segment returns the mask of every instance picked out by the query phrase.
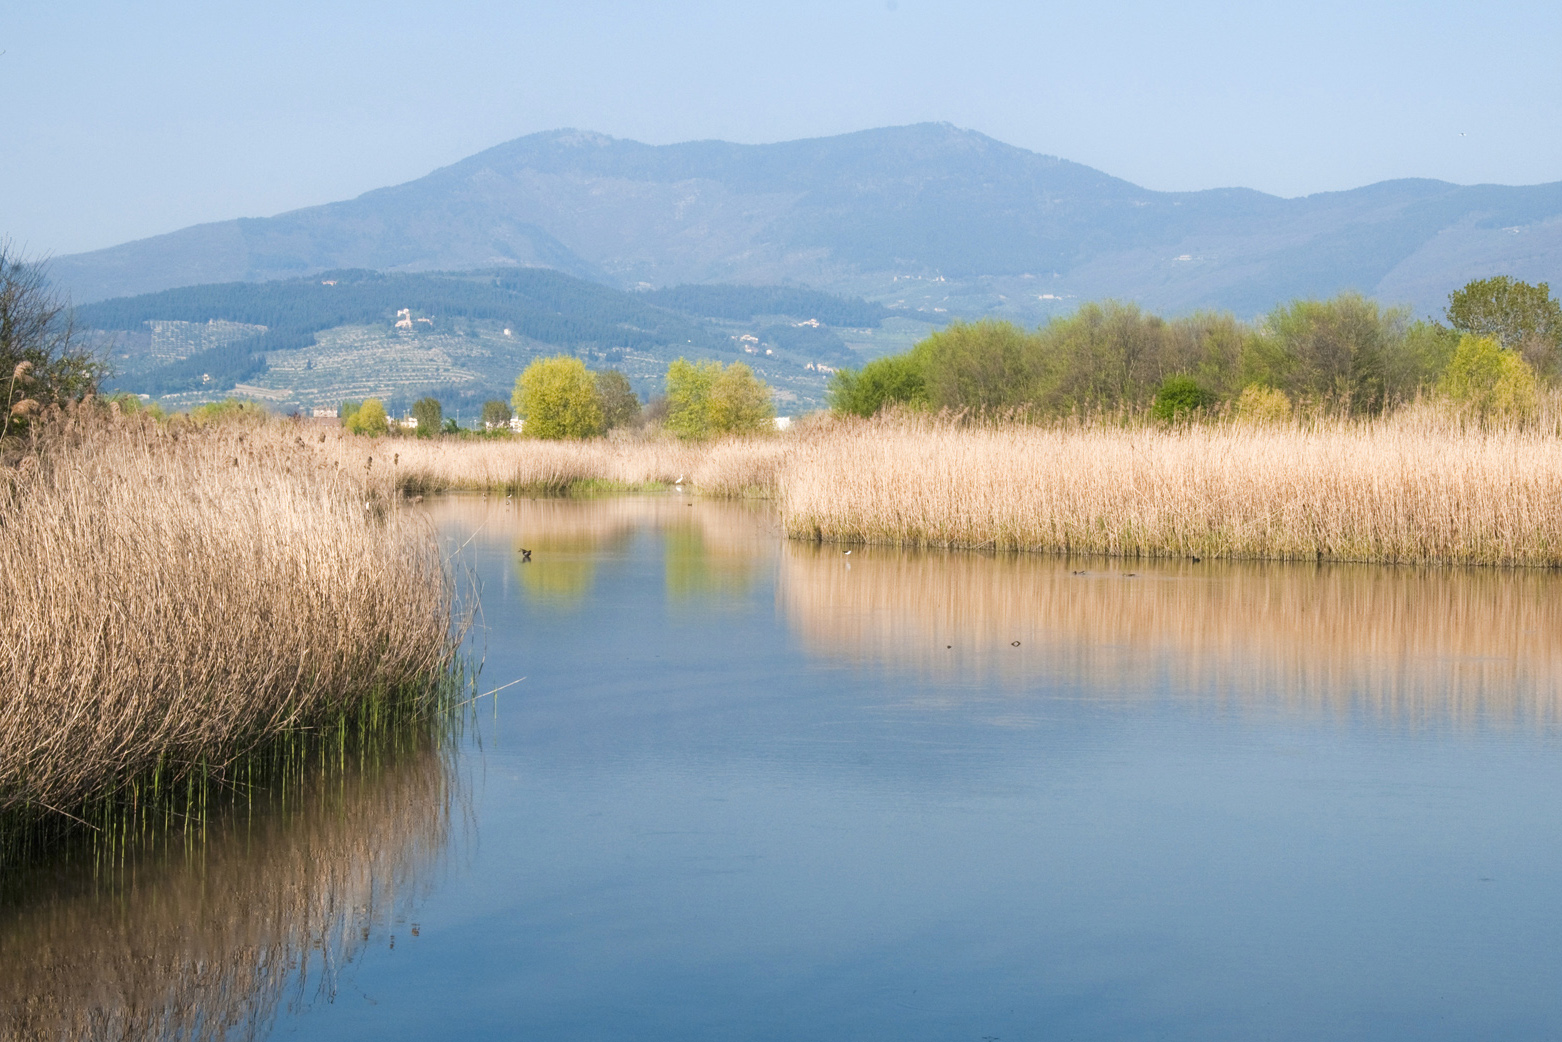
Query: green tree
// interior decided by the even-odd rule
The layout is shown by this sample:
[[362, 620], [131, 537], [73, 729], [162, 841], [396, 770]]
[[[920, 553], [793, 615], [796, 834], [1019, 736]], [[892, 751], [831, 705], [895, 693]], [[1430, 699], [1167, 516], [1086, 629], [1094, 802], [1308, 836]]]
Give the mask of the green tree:
[[373, 397], [363, 402], [361, 406], [349, 415], [345, 423], [346, 428], [353, 433], [362, 435], [377, 436], [385, 435], [389, 429], [388, 419], [382, 402]]
[[482, 419], [485, 429], [497, 429], [507, 427], [512, 415], [511, 406], [502, 400], [494, 399], [485, 402], [482, 409]]
[[356, 400], [344, 400], [339, 404], [338, 413], [339, 420], [345, 425], [350, 418], [354, 414], [361, 408], [364, 402]]
[[638, 421], [641, 415], [641, 404], [625, 374], [615, 368], [596, 372], [597, 391], [601, 401], [605, 427], [610, 430], [631, 425]]
[[1467, 334], [1463, 336], [1438, 386], [1438, 391], [1460, 406], [1469, 410], [1481, 419], [1525, 419], [1535, 413], [1538, 399], [1536, 380], [1532, 369], [1518, 352], [1504, 349], [1496, 339]]
[[712, 387], [722, 368], [718, 361], [691, 362], [681, 357], [670, 364], [666, 375], [667, 429], [679, 437], [688, 440], [707, 437], [711, 435], [710, 397]]
[[1387, 358], [1404, 336], [1410, 313], [1401, 309], [1382, 310], [1377, 303], [1354, 293], [1345, 293], [1328, 300], [1297, 300], [1276, 309], [1267, 317], [1258, 354], [1265, 358], [1267, 371], [1250, 373], [1260, 382], [1270, 382], [1294, 398], [1305, 397], [1351, 413], [1368, 414], [1380, 411], [1386, 402], [1385, 372]]
[[418, 437], [429, 438], [441, 431], [443, 416], [441, 403], [433, 397], [423, 397], [414, 402], [411, 413], [417, 422], [415, 432]]
[[1038, 398], [1046, 366], [1035, 338], [1011, 322], [989, 319], [974, 323], [957, 322], [923, 340], [913, 350], [914, 360], [924, 379], [929, 404], [936, 409], [1000, 410], [1030, 403]]
[[1559, 350], [1562, 346], [1562, 305], [1551, 298], [1548, 283], [1531, 284], [1505, 276], [1496, 276], [1470, 282], [1450, 295], [1445, 315], [1452, 329], [1458, 333], [1494, 338], [1505, 348], [1520, 351], [1528, 362], [1543, 375], [1550, 377], [1557, 375]]
[[770, 387], [755, 376], [745, 363], [732, 363], [723, 369], [712, 382], [709, 403], [710, 425], [713, 433], [760, 433], [774, 430], [775, 414]]
[[669, 366], [666, 379], [666, 428], [681, 438], [690, 440], [728, 433], [750, 433], [773, 429], [774, 411], [769, 387], [755, 376], [747, 365], [736, 362], [724, 368], [719, 361], [692, 362], [680, 357]]
[[605, 429], [605, 422], [594, 376], [578, 358], [563, 354], [533, 361], [517, 379], [512, 401], [516, 412], [525, 421], [524, 432], [528, 436], [546, 439], [585, 438], [600, 435]]
[[103, 363], [81, 344], [64, 302], [52, 293], [42, 268], [18, 257], [7, 242], [0, 241], [0, 387], [5, 391], [3, 433], [16, 433], [50, 405], [63, 404], [95, 391], [104, 371]]
[[900, 404], [915, 408], [928, 406], [928, 393], [919, 358], [909, 352], [876, 359], [865, 364], [860, 371], [841, 369], [832, 378], [828, 394], [829, 403], [834, 411], [868, 417], [874, 415], [887, 405]]

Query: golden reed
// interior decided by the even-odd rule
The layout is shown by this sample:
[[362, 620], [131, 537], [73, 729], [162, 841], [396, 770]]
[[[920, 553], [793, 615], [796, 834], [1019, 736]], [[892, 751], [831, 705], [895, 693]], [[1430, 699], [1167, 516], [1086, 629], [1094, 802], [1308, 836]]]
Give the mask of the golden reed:
[[1526, 425], [1484, 426], [1431, 406], [1415, 406], [1379, 420], [1320, 419], [1265, 425], [1224, 422], [1167, 427], [1144, 423], [962, 423], [914, 414], [818, 421], [784, 434], [687, 445], [668, 440], [571, 442], [414, 440], [361, 441], [332, 434], [331, 443], [344, 468], [361, 466], [366, 455], [393, 459], [395, 485], [405, 490], [486, 489], [539, 494], [599, 485], [626, 489], [675, 484], [716, 497], [768, 496], [778, 499], [788, 536], [826, 542], [1152, 557], [1547, 566], [1562, 564], [1562, 438], [1554, 416]]
[[1115, 556], [1500, 565], [1562, 565], [1562, 439], [1548, 426], [1477, 428], [1427, 413], [1411, 413], [1378, 422], [1319, 421], [1302, 425], [1256, 426], [1227, 423], [1175, 427], [1088, 425], [955, 424], [911, 416], [835, 425], [827, 435], [799, 440], [780, 477], [779, 494], [785, 530], [796, 538], [842, 543], [1032, 551]]
[[85, 407], [61, 422], [45, 444], [0, 479], [0, 657], [7, 688], [0, 706], [0, 814], [41, 807], [79, 817], [81, 805], [145, 784], [164, 788], [181, 777], [220, 770], [274, 736], [369, 712], [393, 701], [425, 697], [452, 664], [451, 585], [431, 525], [421, 512], [404, 509], [371, 464], [345, 468], [322, 441], [291, 424], [215, 425], [201, 430], [96, 414]]

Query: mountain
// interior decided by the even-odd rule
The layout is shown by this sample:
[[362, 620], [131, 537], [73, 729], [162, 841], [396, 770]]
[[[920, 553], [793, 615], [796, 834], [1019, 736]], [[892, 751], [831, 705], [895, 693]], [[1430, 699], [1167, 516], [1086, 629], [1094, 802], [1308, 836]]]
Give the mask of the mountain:
[[997, 312], [1030, 321], [1073, 306], [1076, 300], [1112, 296], [1171, 313], [1212, 306], [1252, 315], [1292, 297], [1354, 289], [1432, 313], [1467, 279], [1501, 272], [1532, 280], [1562, 280], [1562, 183], [1526, 187], [1462, 186], [1429, 180], [1402, 180], [1290, 200], [1240, 188], [1178, 193], [1150, 191], [1080, 164], [1035, 153], [944, 124], [922, 124], [763, 146], [710, 141], [654, 146], [571, 130], [536, 134], [504, 144], [408, 183], [269, 218], [218, 222], [54, 261], [52, 274], [79, 302], [197, 283], [284, 278], [341, 268], [412, 271], [542, 266], [624, 289], [692, 283], [789, 283], [858, 296], [931, 318]]

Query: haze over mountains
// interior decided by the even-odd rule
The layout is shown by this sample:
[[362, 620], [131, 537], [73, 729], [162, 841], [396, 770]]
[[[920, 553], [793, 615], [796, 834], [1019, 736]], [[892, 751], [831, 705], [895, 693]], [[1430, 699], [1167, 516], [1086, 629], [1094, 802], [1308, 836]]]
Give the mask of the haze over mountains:
[[201, 283], [285, 278], [342, 268], [411, 271], [490, 269], [510, 265], [548, 267], [624, 289], [699, 283], [797, 284], [866, 298], [932, 318], [995, 312], [1031, 322], [1090, 298], [1117, 297], [1170, 313], [1212, 306], [1251, 316], [1289, 298], [1353, 289], [1435, 315], [1449, 292], [1471, 278], [1500, 273], [1562, 283], [1562, 183], [1525, 187], [1459, 186], [1433, 180], [1400, 180], [1288, 200], [1242, 188], [1176, 193], [1149, 191], [1080, 164], [1035, 153], [944, 124], [922, 124], [770, 145], [743, 145], [712, 141], [653, 146], [576, 131], [545, 132], [503, 144], [412, 182], [273, 217], [213, 223], [53, 261], [52, 276], [80, 302]]

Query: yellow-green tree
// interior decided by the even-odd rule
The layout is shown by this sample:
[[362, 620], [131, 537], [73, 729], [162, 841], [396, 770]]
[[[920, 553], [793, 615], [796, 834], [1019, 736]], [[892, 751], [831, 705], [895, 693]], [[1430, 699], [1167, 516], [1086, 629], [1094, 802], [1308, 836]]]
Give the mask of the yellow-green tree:
[[667, 429], [682, 439], [696, 439], [706, 437], [712, 433], [710, 425], [710, 393], [716, 378], [721, 372], [721, 365], [718, 361], [691, 362], [681, 357], [670, 364], [666, 375]]
[[523, 433], [528, 436], [546, 439], [585, 438], [602, 434], [606, 426], [594, 375], [578, 358], [562, 354], [533, 361], [517, 379], [512, 400], [516, 412], [524, 421]]
[[1523, 419], [1533, 414], [1537, 407], [1537, 386], [1534, 372], [1518, 351], [1504, 349], [1496, 339], [1467, 334], [1463, 336], [1438, 386], [1439, 393], [1484, 419]]
[[773, 430], [775, 413], [770, 388], [755, 376], [750, 368], [742, 363], [733, 363], [725, 368], [715, 377], [710, 390], [709, 413], [713, 433], [756, 433]]
[[680, 358], [670, 364], [667, 375], [667, 429], [683, 439], [695, 439], [729, 433], [754, 433], [773, 429], [774, 411], [769, 387], [755, 376], [748, 366], [738, 362], [725, 367], [716, 361], [693, 362]]
[[366, 401], [346, 419], [345, 424], [348, 430], [356, 434], [378, 436], [388, 433], [388, 422], [382, 401], [372, 398]]

